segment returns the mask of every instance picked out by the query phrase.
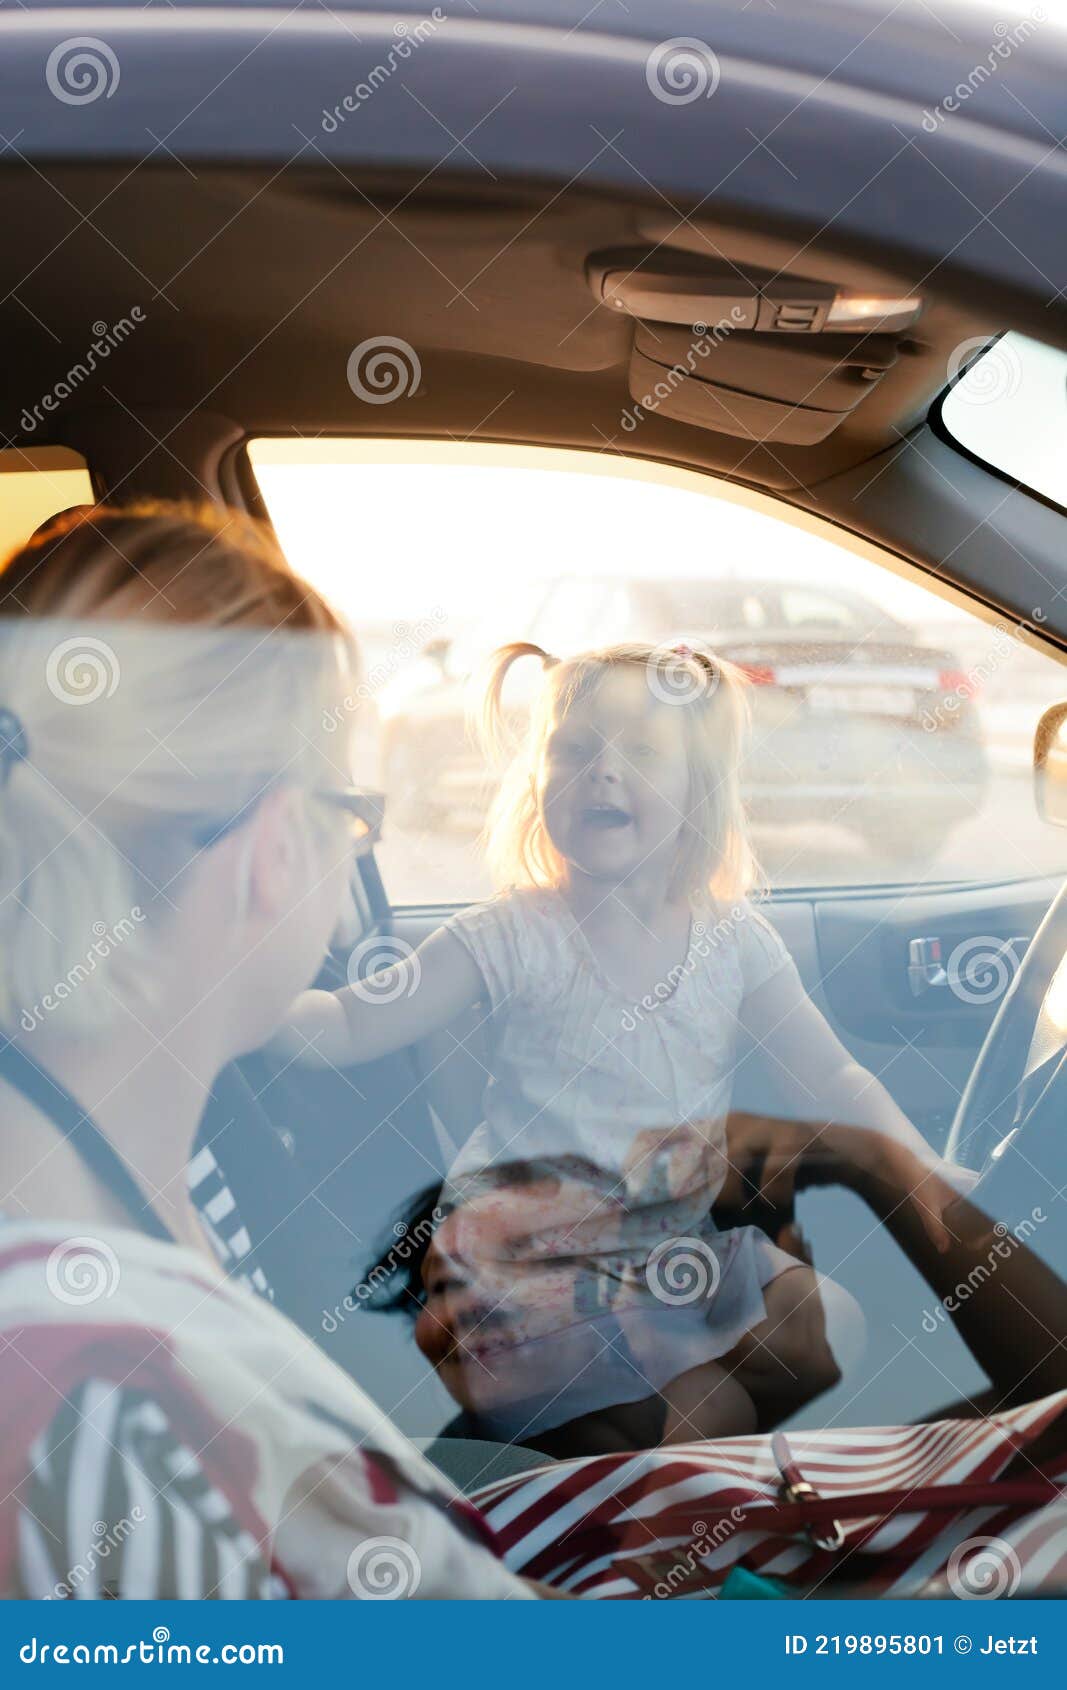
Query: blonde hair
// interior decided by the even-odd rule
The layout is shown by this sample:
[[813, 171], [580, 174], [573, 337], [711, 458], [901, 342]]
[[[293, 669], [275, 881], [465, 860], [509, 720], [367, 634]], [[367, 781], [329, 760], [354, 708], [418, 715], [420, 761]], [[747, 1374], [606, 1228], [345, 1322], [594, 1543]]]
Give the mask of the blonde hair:
[[[490, 754], [510, 750], [511, 758], [489, 812], [485, 833], [487, 857], [496, 886], [559, 887], [567, 866], [548, 834], [534, 775], [549, 734], [578, 700], [589, 697], [609, 673], [629, 668], [643, 675], [656, 704], [677, 713], [685, 736], [690, 780], [689, 801], [679, 831], [678, 850], [668, 891], [670, 897], [732, 899], [761, 884], [760, 872], [748, 836], [740, 789], [740, 762], [748, 714], [744, 672], [706, 650], [635, 643], [618, 644], [560, 660], [526, 641], [500, 647], [490, 658], [478, 720], [482, 740]], [[531, 712], [525, 745], [516, 745], [501, 704], [504, 682], [514, 663], [525, 656], [539, 659], [545, 676]]]
[[292, 572], [268, 528], [241, 513], [213, 506], [150, 501], [71, 512], [39, 532], [0, 568], [0, 702], [7, 730], [0, 738], [0, 1024], [29, 1032], [61, 1000], [63, 1030], [83, 1034], [107, 1024], [115, 1006], [102, 982], [150, 994], [142, 952], [144, 934], [173, 901], [175, 883], [213, 833], [238, 819], [272, 783], [283, 780], [308, 787], [343, 783], [325, 721], [350, 682], [355, 655], [340, 622], [322, 598]]

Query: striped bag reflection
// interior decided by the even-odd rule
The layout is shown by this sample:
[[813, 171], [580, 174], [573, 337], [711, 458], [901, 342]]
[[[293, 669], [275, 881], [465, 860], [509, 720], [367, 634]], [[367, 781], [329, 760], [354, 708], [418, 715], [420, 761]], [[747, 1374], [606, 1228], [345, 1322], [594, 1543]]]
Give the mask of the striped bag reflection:
[[912, 1426], [800, 1432], [685, 1445], [628, 1456], [616, 1455], [561, 1462], [486, 1486], [471, 1496], [493, 1530], [510, 1569], [586, 1598], [714, 1597], [735, 1565], [780, 1581], [790, 1594], [983, 1597], [1047, 1593], [1067, 1587], [1067, 1419], [1063, 1423], [1065, 1455], [1041, 1467], [1027, 1457], [1027, 1447], [1066, 1414], [1067, 1391], [1019, 1408], [972, 1420], [950, 1420]]

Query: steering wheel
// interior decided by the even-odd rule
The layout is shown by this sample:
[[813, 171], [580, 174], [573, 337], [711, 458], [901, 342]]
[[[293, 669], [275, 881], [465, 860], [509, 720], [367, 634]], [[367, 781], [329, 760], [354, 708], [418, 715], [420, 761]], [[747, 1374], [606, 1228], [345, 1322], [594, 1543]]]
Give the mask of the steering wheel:
[[1048, 991], [1067, 950], [1067, 881], [1049, 907], [993, 1019], [959, 1103], [947, 1140], [945, 1161], [981, 1173], [988, 1168], [993, 1151], [1009, 1131], [1017, 1095]]

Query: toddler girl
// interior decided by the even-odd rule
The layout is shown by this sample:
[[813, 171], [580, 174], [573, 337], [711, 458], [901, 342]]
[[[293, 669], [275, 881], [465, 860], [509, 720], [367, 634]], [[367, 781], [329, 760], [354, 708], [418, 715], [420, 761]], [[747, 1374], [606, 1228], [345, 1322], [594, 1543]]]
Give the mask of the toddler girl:
[[424, 1275], [428, 1297], [416, 1333], [455, 1397], [498, 1435], [572, 1453], [729, 1435], [771, 1425], [840, 1377], [826, 1337], [824, 1300], [852, 1301], [752, 1225], [717, 1231], [709, 1212], [726, 1176], [725, 1126], [741, 1034], [767, 1055], [799, 1118], [844, 1121], [918, 1139], [879, 1083], [853, 1062], [807, 994], [779, 936], [744, 894], [755, 879], [738, 790], [745, 680], [708, 651], [623, 644], [558, 662], [536, 646], [515, 643], [495, 654], [484, 713], [488, 737], [500, 742], [504, 677], [518, 659], [537, 661], [545, 672], [526, 738], [503, 782], [487, 823], [490, 858], [504, 893], [455, 915], [371, 991], [306, 992], [292, 1008], [285, 1053], [340, 1066], [368, 1060], [425, 1037], [480, 1001], [487, 1006], [493, 1055], [481, 1120], [450, 1171]]

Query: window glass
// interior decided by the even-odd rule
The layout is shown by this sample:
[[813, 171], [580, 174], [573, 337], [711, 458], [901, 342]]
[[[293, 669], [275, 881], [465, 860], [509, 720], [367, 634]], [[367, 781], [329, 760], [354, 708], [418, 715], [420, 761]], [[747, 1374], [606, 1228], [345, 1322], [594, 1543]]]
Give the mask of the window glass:
[[588, 630], [593, 627], [604, 629], [604, 618], [613, 598], [609, 582], [598, 579], [571, 578], [554, 584], [540, 613], [534, 621], [529, 638], [554, 655], [568, 655], [588, 645]]
[[0, 555], [5, 556], [28, 539], [35, 529], [51, 517], [74, 505], [92, 503], [94, 498], [90, 474], [83, 458], [67, 448], [48, 447], [44, 448], [0, 450]]
[[[1012, 331], [1001, 336], [969, 363], [961, 357], [962, 377], [947, 391], [940, 416], [947, 431], [964, 448], [1000, 472], [1067, 509], [1067, 353]], [[973, 355], [980, 343], [968, 343], [964, 351]]]
[[782, 591], [780, 595], [782, 622], [790, 628], [807, 627], [838, 629], [855, 628], [860, 619], [855, 605], [842, 597], [789, 588]]
[[768, 619], [765, 603], [756, 594], [746, 594], [740, 602], [740, 618], [744, 626], [752, 628], [764, 627]]
[[[741, 781], [757, 853], [773, 887], [1019, 878], [1064, 870], [1067, 838], [1037, 817], [1030, 778], [1031, 744], [1040, 710], [1067, 690], [1059, 662], [1007, 627], [981, 618], [888, 560], [874, 561], [768, 500], [737, 494], [712, 480], [620, 458], [537, 449], [423, 443], [262, 440], [249, 449], [264, 500], [290, 557], [351, 618], [361, 641], [366, 681], [355, 736], [356, 779], [386, 789], [388, 818], [379, 861], [395, 904], [463, 902], [491, 891], [480, 834], [496, 777], [467, 725], [483, 662], [500, 643], [532, 640], [559, 655], [622, 639], [705, 642], [747, 671], [752, 721]], [[506, 696], [519, 720], [540, 681], [536, 664], [519, 664]]]

